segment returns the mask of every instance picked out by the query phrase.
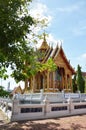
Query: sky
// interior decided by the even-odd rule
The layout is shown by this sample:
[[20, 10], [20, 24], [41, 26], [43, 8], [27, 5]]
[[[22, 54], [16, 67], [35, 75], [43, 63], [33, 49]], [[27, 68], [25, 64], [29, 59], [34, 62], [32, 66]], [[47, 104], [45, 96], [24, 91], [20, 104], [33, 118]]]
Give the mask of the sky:
[[46, 32], [52, 36], [52, 42], [54, 45], [54, 40], [55, 42], [59, 40], [62, 41], [62, 46], [66, 55], [72, 66], [76, 69], [78, 64], [82, 67], [82, 71], [86, 71], [86, 0], [34, 0], [34, 4], [35, 8], [36, 9], [43, 14], [43, 12], [45, 16], [49, 18], [49, 25], [47, 29], [46, 28]]
[[[33, 0], [31, 7], [31, 10], [32, 16], [36, 17], [37, 15], [41, 18], [47, 18], [49, 23], [47, 28], [44, 28], [45, 32], [49, 34], [48, 42], [54, 45], [52, 46], [55, 47], [59, 40], [62, 44], [63, 49], [68, 60], [70, 60], [70, 63], [75, 70], [77, 69], [77, 65], [79, 64], [82, 68], [83, 69], [81, 70], [86, 72], [86, 12], [86, 0]], [[9, 81], [10, 81], [11, 87], [15, 87], [15, 81], [9, 78], [6, 82], [2, 81], [3, 86], [5, 83], [6, 85], [7, 86]]]

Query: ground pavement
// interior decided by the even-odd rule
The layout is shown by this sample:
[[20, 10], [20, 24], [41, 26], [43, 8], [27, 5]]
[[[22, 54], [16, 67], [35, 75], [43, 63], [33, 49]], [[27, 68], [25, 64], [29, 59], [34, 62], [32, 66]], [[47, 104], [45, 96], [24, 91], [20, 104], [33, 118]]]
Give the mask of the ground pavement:
[[43, 120], [29, 121], [14, 122], [10, 122], [1, 110], [0, 111], [0, 130], [86, 130], [86, 115], [82, 115], [67, 117], [60, 118], [50, 119]]

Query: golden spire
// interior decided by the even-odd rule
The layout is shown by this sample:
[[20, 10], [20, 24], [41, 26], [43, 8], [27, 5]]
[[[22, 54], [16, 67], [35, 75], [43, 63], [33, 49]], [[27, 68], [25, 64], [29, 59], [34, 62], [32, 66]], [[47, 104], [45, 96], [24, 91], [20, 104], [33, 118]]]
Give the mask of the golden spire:
[[41, 47], [40, 46], [39, 50], [47, 50], [49, 48], [49, 44], [48, 46], [46, 39], [46, 35], [44, 31], [43, 35], [44, 37], [43, 36], [43, 41]]
[[45, 30], [43, 34], [44, 38], [44, 42], [46, 42], [46, 37]]

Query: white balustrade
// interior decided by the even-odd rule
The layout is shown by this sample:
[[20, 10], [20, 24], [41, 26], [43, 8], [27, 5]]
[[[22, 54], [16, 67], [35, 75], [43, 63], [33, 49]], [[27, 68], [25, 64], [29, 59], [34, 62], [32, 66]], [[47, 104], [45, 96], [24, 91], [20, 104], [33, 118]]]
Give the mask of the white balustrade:
[[[43, 93], [43, 91], [39, 92], [41, 93], [22, 94], [24, 95], [19, 94], [14, 96], [13, 99], [5, 98], [0, 98], [0, 109], [9, 117], [11, 121], [24, 120], [42, 119], [57, 117], [69, 116], [70, 115], [84, 114], [85, 113], [86, 115], [86, 94], [76, 93], [63, 93], [65, 92], [57, 93]], [[25, 103], [20, 101], [29, 101]]]

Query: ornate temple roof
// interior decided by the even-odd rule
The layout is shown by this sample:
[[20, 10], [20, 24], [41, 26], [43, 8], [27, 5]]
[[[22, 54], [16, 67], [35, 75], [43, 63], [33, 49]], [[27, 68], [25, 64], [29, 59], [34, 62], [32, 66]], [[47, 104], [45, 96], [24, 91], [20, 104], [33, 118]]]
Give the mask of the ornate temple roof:
[[[64, 60], [64, 61], [68, 67], [72, 72], [74, 75], [75, 73], [75, 71], [70, 64], [70, 62], [67, 58], [63, 50], [62, 45], [60, 46], [58, 46], [58, 43], [55, 49], [54, 49], [51, 47], [48, 48], [45, 54], [44, 58], [42, 62], [45, 63], [49, 58], [53, 58], [51, 59], [56, 60], [56, 56], [57, 58], [60, 52], [62, 56], [62, 57]], [[58, 60], [58, 62], [59, 62], [59, 61]]]
[[44, 37], [41, 47], [40, 46], [39, 50], [44, 53], [43, 58], [42, 56], [40, 62], [44, 63], [50, 58], [52, 58], [55, 62], [55, 59], [58, 63], [59, 61], [56, 60], [58, 59], [57, 56], [58, 58], [60, 53], [61, 57], [64, 61], [66, 65], [69, 69], [70, 71], [71, 69], [72, 74], [75, 74], [75, 71], [73, 67], [72, 69], [72, 65], [71, 67], [70, 62], [67, 58], [62, 47], [62, 43], [60, 46], [57, 42], [57, 46], [54, 48], [56, 49], [54, 49], [48, 45], [45, 37], [45, 33], [44, 32]]
[[[73, 67], [71, 66], [70, 61], [71, 60], [68, 60], [66, 56], [62, 47], [62, 45], [59, 50], [59, 53], [61, 53], [64, 60], [69, 69], [73, 72], [71, 73], [74, 74], [76, 73]], [[58, 54], [57, 53], [57, 55], [58, 55]]]
[[11, 93], [12, 95], [18, 93], [22, 93], [22, 90], [20, 84], [19, 86], [14, 88], [14, 89]]

